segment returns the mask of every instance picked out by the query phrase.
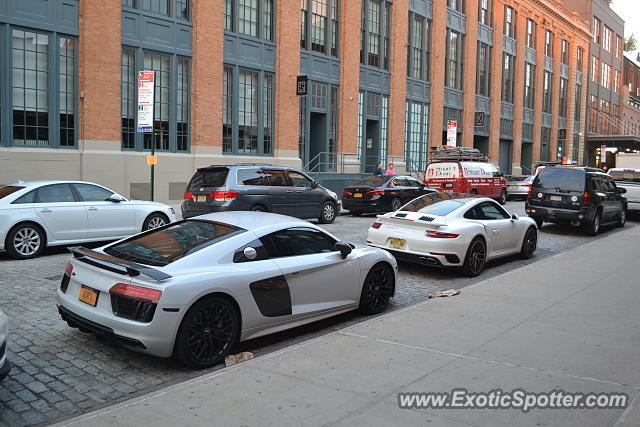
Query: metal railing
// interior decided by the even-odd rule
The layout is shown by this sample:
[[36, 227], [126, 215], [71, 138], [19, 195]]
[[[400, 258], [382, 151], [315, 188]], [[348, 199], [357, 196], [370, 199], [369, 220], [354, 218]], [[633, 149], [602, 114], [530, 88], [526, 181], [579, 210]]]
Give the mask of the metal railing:
[[310, 160], [307, 164], [303, 166], [303, 170], [311, 175], [316, 175], [326, 173], [336, 173], [340, 174], [351, 173], [364, 173], [368, 174], [372, 173], [377, 163], [382, 163], [383, 173], [390, 162], [396, 165], [405, 164], [405, 172], [411, 175], [424, 173], [424, 168], [419, 166], [419, 162], [410, 159], [406, 159], [402, 156], [386, 156], [385, 160], [377, 156], [365, 156], [354, 153], [342, 153], [320, 152]]

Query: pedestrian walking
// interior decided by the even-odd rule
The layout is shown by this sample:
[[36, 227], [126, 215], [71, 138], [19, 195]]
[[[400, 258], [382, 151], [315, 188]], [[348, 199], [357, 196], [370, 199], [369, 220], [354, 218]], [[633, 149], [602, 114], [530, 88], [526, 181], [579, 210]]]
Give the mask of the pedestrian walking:
[[381, 163], [377, 163], [376, 167], [373, 172], [373, 175], [376, 176], [382, 176], [383, 172], [382, 171], [382, 165]]
[[395, 176], [396, 174], [392, 163], [389, 163], [388, 168], [385, 174], [389, 176]]

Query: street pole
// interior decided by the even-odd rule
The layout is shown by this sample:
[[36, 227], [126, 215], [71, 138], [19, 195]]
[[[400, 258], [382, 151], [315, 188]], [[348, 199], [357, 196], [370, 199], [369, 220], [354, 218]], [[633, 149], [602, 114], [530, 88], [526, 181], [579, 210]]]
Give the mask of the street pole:
[[[155, 162], [152, 162], [151, 166], [150, 189], [150, 200], [154, 202], [154, 196], [155, 172]], [[154, 123], [152, 130], [152, 142], [151, 157], [155, 156], [155, 120]], [[155, 86], [154, 89], [155, 91]]]
[[[155, 106], [153, 104], [152, 111], [152, 118], [153, 116], [152, 125], [152, 134], [151, 155], [153, 160], [151, 165], [151, 169], [150, 174], [151, 172], [150, 183], [150, 200], [154, 201], [155, 174], [155, 138], [156, 134], [155, 129], [155, 118], [153, 117], [155, 112]], [[155, 94], [156, 87], [155, 72], [154, 70], [154, 80], [153, 93]], [[155, 96], [154, 97], [154, 104], [155, 104]]]

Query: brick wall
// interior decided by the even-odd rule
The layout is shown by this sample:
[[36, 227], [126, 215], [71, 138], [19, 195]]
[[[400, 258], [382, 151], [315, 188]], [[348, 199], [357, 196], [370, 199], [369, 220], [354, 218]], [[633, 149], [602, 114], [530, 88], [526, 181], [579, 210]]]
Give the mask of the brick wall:
[[[224, 41], [224, 16], [222, 12], [224, 5], [222, 0], [194, 0], [192, 9], [193, 29], [192, 89], [192, 135], [191, 139], [192, 145], [199, 146], [221, 146], [222, 125], [223, 67]], [[221, 13], [211, 13], [215, 10]]]
[[78, 71], [79, 107], [80, 118], [79, 123], [79, 140], [120, 141], [120, 116], [120, 75], [121, 53], [121, 1], [80, 1], [80, 14], [79, 18], [80, 30], [78, 58]]

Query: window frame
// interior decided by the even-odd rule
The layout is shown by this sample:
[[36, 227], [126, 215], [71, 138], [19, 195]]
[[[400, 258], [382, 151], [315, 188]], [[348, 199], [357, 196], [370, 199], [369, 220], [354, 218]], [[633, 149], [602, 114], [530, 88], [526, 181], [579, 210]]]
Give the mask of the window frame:
[[[340, 0], [301, 0], [301, 27], [300, 48], [306, 50], [311, 51], [317, 54], [339, 58], [340, 22]], [[324, 17], [325, 23], [323, 51], [314, 48], [313, 38], [314, 18], [315, 15]], [[326, 15], [319, 15], [314, 12], [314, 4], [319, 1], [326, 1]]]
[[503, 27], [503, 35], [515, 39], [517, 34], [516, 30], [517, 20], [517, 11], [513, 8], [511, 6], [505, 5]]
[[[503, 52], [502, 80], [502, 89], [501, 100], [511, 104], [515, 104], [515, 65], [516, 57], [505, 52]], [[507, 63], [509, 63], [509, 67], [507, 69]]]
[[[430, 81], [431, 39], [432, 21], [423, 16], [409, 11], [408, 39], [407, 52], [407, 76], [416, 79], [428, 82]], [[420, 24], [420, 47], [417, 47], [416, 38], [417, 34], [416, 27]], [[416, 58], [418, 51], [420, 57], [419, 74], [416, 66]]]
[[[464, 90], [464, 65], [465, 35], [447, 27], [446, 34], [445, 69], [445, 87], [453, 88], [460, 90]], [[454, 50], [452, 40], [455, 39], [455, 52]], [[452, 65], [455, 65], [455, 70], [452, 70]]]
[[[126, 128], [133, 141], [133, 146], [129, 144], [125, 146], [124, 136], [125, 130], [123, 113], [124, 89], [121, 82], [120, 99], [121, 139], [121, 151], [149, 152], [152, 150], [150, 144], [153, 138], [151, 133], [139, 133], [136, 128], [137, 116], [137, 79], [140, 71], [155, 71], [145, 65], [145, 55], [153, 55], [163, 58], [168, 58], [169, 63], [167, 80], [168, 84], [167, 91], [168, 127], [166, 133], [160, 135], [160, 148], [155, 147], [154, 151], [176, 153], [189, 153], [191, 149], [192, 105], [192, 58], [185, 56], [125, 45], [121, 46], [121, 81], [122, 77], [123, 62], [125, 53], [132, 55], [134, 61], [133, 70], [134, 81], [128, 83], [127, 88], [133, 87], [133, 98], [125, 98], [133, 113], [133, 118], [125, 118], [132, 121], [134, 128]], [[188, 111], [187, 116], [186, 143], [184, 149], [178, 149], [178, 83], [179, 65], [180, 61], [186, 61], [188, 72], [187, 80], [189, 87], [185, 99], [189, 103], [185, 106]], [[157, 113], [157, 106], [163, 100], [158, 100], [157, 94], [163, 90], [158, 87], [159, 77], [156, 70], [155, 79], [156, 83], [154, 101], [154, 128], [159, 119], [155, 116], [163, 112]], [[167, 148], [162, 147], [162, 138], [165, 134], [168, 142]], [[156, 143], [159, 136], [156, 132]], [[149, 147], [145, 149], [145, 143]]]
[[[392, 12], [391, 7], [394, 4], [388, 0], [362, 0], [361, 15], [360, 65], [363, 65], [387, 71], [390, 71], [390, 51], [391, 41], [389, 31], [390, 33], [391, 16]], [[380, 7], [376, 26], [379, 28], [379, 33], [371, 32], [371, 20], [372, 16], [371, 7], [372, 4], [376, 4]], [[377, 54], [371, 53], [371, 46], [377, 46]], [[372, 44], [371, 36], [373, 33], [377, 39], [377, 43]]]
[[[29, 28], [16, 25], [6, 25], [6, 40], [0, 33], [0, 41], [5, 40], [4, 44], [9, 51], [4, 58], [0, 58], [0, 76], [5, 76], [4, 83], [0, 89], [0, 94], [5, 101], [0, 112], [0, 147], [39, 148], [73, 150], [78, 150], [78, 125], [79, 121], [78, 82], [78, 37], [66, 33]], [[36, 90], [27, 87], [25, 76], [28, 70], [23, 60], [22, 68], [15, 68], [13, 36], [15, 31], [47, 37], [47, 53], [41, 52], [46, 58], [46, 117], [47, 138], [46, 143], [27, 144], [27, 128], [33, 127], [27, 122], [27, 112], [30, 111], [26, 105], [26, 90]], [[15, 110], [14, 87], [14, 73], [15, 69], [22, 70], [22, 89], [23, 93], [21, 110]], [[62, 113], [63, 96], [67, 106], [72, 101], [72, 114], [65, 110], [66, 119], [63, 126]], [[71, 41], [73, 46], [72, 53], [63, 55], [63, 40]], [[16, 124], [14, 112], [22, 111], [24, 119], [22, 124]], [[62, 61], [64, 57], [65, 63], [72, 68], [72, 72], [63, 72]], [[23, 138], [15, 138], [16, 127], [23, 129]], [[62, 78], [65, 79], [66, 90], [63, 92]], [[65, 144], [62, 137], [67, 135], [66, 141], [71, 143]], [[20, 145], [15, 140], [24, 140]], [[24, 56], [26, 51], [23, 45], [22, 51]], [[34, 141], [45, 141], [39, 137]], [[70, 79], [72, 84], [67, 85]]]
[[[167, 14], [151, 10], [144, 9], [141, 4], [143, 0], [122, 0], [122, 7], [127, 8], [135, 9], [145, 13], [166, 17], [188, 21], [191, 21], [192, 15], [192, 0], [165, 0], [167, 4]], [[179, 16], [178, 10], [179, 4], [186, 4], [187, 14], [186, 18]]]
[[[492, 62], [492, 46], [478, 40], [477, 44], [478, 48], [477, 49], [476, 82], [476, 94], [487, 97], [491, 97]], [[481, 51], [485, 52], [483, 56], [484, 61], [484, 65], [481, 67]]]
[[527, 18], [526, 25], [526, 41], [525, 46], [526, 46], [532, 49], [536, 49], [537, 35], [536, 33], [537, 29], [537, 25], [535, 21], [531, 18]]
[[[275, 0], [256, 0], [256, 13], [257, 19], [255, 23], [256, 29], [256, 34], [254, 35], [240, 31], [240, 7], [239, 0], [225, 0], [223, 11], [224, 15], [223, 19], [224, 23], [223, 27], [225, 31], [248, 37], [274, 42], [275, 40], [276, 27], [275, 10], [276, 4]], [[266, 27], [270, 29], [270, 34], [265, 38]], [[232, 28], [227, 28], [229, 20]], [[226, 9], [229, 4], [231, 9]], [[264, 5], [268, 3], [270, 7]], [[251, 0], [241, 0], [244, 1], [253, 1]]]
[[[224, 62], [223, 75], [222, 112], [221, 116], [222, 126], [222, 155], [242, 155], [271, 157], [275, 155], [274, 139], [275, 133], [275, 117], [274, 102], [269, 105], [266, 87], [270, 85], [271, 94], [270, 99], [275, 99], [276, 90], [275, 81], [275, 74], [268, 71], [250, 68]], [[250, 145], [248, 150], [245, 142], [250, 140], [242, 138], [241, 132], [242, 126], [251, 127], [245, 124], [248, 117], [250, 122], [253, 111], [245, 109], [241, 111], [242, 105], [247, 106], [247, 99], [249, 99], [251, 108], [255, 107], [256, 132], [255, 137], [256, 143], [254, 152]], [[254, 94], [255, 98], [240, 98], [241, 92], [241, 85], [247, 86], [246, 74], [256, 74], [256, 84], [253, 89], [246, 93]], [[265, 127], [270, 118], [271, 128]], [[244, 83], [240, 81], [244, 72], [245, 78]], [[266, 134], [266, 129], [270, 129], [270, 136]], [[228, 76], [232, 76], [232, 81], [228, 82]], [[232, 123], [225, 123], [229, 118]]]

